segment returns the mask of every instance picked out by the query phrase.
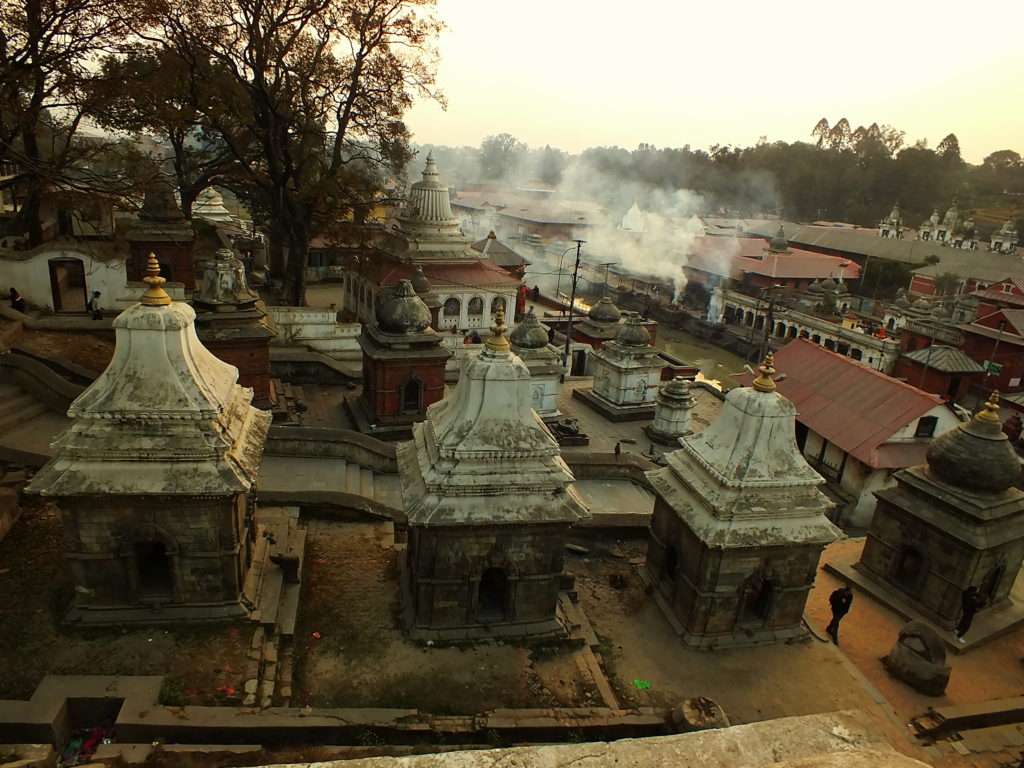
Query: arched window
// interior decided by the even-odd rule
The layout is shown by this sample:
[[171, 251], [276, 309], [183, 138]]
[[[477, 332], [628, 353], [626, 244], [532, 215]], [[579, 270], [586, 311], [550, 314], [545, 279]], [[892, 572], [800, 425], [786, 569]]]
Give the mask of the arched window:
[[461, 306], [459, 300], [455, 298], [449, 298], [444, 302], [443, 312], [445, 317], [456, 317], [460, 314]]
[[468, 308], [468, 315], [483, 315], [483, 300], [479, 297], [474, 297], [469, 301]]
[[491, 313], [496, 315], [499, 310], [503, 312], [507, 312], [505, 299], [502, 297], [496, 297], [492, 300], [491, 307]]
[[786, 328], [785, 324], [780, 321], [776, 325], [775, 335], [778, 337], [784, 337], [786, 333]]

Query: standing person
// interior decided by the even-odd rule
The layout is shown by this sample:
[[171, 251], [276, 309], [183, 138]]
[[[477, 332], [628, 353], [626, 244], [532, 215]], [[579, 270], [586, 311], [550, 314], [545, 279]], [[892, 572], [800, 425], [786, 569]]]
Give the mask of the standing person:
[[958, 642], [962, 644], [966, 643], [965, 636], [969, 630], [975, 615], [979, 609], [983, 606], [984, 601], [976, 586], [970, 584], [962, 595], [962, 610], [960, 619], [956, 627], [955, 632]]
[[91, 296], [87, 302], [86, 308], [88, 312], [90, 312], [93, 320], [98, 320], [102, 319], [102, 312], [100, 306], [99, 299], [102, 294], [98, 291], [93, 291]]
[[838, 638], [839, 626], [841, 621], [849, 611], [852, 603], [853, 595], [852, 590], [848, 584], [844, 585], [832, 592], [829, 599], [832, 613], [832, 620], [828, 626], [826, 631], [832, 639], [835, 644], [839, 645]]
[[19, 312], [24, 312], [26, 308], [26, 304], [24, 299], [15, 287], [12, 286], [9, 291], [10, 304], [12, 309]]
[[614, 447], [614, 455], [617, 462], [621, 455], [621, 441], [617, 441]]

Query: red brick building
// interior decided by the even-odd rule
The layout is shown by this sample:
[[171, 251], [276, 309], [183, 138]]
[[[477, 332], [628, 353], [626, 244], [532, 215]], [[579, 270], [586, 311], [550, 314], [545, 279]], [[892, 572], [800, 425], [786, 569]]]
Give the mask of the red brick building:
[[915, 349], [901, 356], [895, 365], [892, 376], [902, 380], [924, 391], [933, 393], [952, 401], [959, 401], [967, 395], [971, 388], [981, 383], [984, 375], [984, 368], [962, 351], [954, 347], [938, 344]]
[[1024, 391], [1024, 309], [1003, 309], [984, 315], [980, 314], [974, 322], [958, 326], [964, 335], [963, 351], [973, 359], [988, 367], [988, 375], [983, 380], [983, 387], [988, 390], [995, 389], [1003, 393]]
[[167, 281], [181, 283], [189, 290], [196, 289], [196, 273], [193, 258], [195, 234], [191, 224], [183, 215], [174, 198], [173, 190], [165, 181], [162, 186], [147, 191], [138, 220], [127, 235], [130, 253], [126, 266], [127, 278], [130, 282], [141, 281], [146, 273], [149, 253], [155, 254], [160, 264], [161, 274]]
[[377, 304], [376, 323], [365, 323], [359, 341], [363, 354], [363, 392], [357, 400], [347, 402], [359, 431], [385, 438], [405, 439], [410, 435], [412, 424], [425, 418], [427, 408], [443, 398], [445, 365], [452, 353], [442, 344], [442, 337], [430, 327], [431, 318], [429, 308], [417, 295], [410, 281], [403, 278], [390, 296]]

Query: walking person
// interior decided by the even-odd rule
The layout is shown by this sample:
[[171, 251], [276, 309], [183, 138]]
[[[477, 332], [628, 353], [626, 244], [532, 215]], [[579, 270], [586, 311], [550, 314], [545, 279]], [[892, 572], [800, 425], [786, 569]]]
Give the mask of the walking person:
[[99, 301], [101, 294], [99, 291], [93, 291], [91, 296], [87, 302], [86, 308], [93, 320], [98, 320], [102, 319], [102, 312]]
[[977, 612], [983, 606], [984, 601], [976, 586], [970, 585], [964, 591], [962, 595], [962, 607], [960, 619], [956, 627], [955, 632], [958, 642], [962, 644], [966, 643], [965, 636], [969, 630]]
[[832, 619], [826, 630], [827, 634], [832, 638], [834, 644], [839, 645], [838, 637], [840, 622], [849, 611], [852, 604], [853, 595], [852, 590], [848, 584], [845, 584], [832, 592], [829, 598], [832, 614]]
[[24, 313], [26, 308], [26, 302], [18, 290], [12, 286], [9, 291], [9, 296], [11, 307], [14, 310], [18, 312]]

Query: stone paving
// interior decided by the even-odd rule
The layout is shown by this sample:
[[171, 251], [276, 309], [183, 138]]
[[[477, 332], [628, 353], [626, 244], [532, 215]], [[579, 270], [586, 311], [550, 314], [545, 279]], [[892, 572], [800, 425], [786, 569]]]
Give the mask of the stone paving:
[[[855, 588], [851, 612], [842, 622], [840, 632], [840, 649], [867, 680], [882, 693], [901, 721], [905, 722], [933, 707], [967, 704], [1020, 695], [1024, 685], [1024, 631], [1016, 630], [964, 654], [947, 656], [947, 663], [953, 668], [945, 696], [933, 697], [924, 695], [888, 675], [880, 660], [890, 651], [905, 620], [897, 613]], [[821, 568], [807, 605], [807, 620], [822, 636], [831, 616], [827, 598], [840, 583], [838, 578]], [[863, 546], [863, 539], [849, 539], [833, 544], [825, 550], [822, 565], [837, 557], [848, 559]], [[962, 758], [960, 765], [995, 765], [1004, 758], [994, 752]], [[1024, 598], [1024, 580], [1019, 576], [1013, 590], [1018, 599]], [[941, 760], [955, 759], [945, 754]]]

